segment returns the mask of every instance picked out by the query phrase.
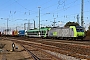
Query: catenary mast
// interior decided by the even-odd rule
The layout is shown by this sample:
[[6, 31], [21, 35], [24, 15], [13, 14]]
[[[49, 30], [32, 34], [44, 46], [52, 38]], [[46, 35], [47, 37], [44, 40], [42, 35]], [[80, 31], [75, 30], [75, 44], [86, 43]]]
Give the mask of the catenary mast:
[[81, 5], [81, 26], [84, 27], [84, 23], [83, 14], [83, 10], [84, 0], [82, 0]]

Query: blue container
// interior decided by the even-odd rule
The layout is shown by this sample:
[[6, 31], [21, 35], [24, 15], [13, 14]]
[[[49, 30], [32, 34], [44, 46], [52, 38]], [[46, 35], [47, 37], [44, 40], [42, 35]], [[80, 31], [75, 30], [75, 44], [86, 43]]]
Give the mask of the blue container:
[[18, 31], [19, 35], [20, 36], [25, 36], [25, 30], [20, 30]]

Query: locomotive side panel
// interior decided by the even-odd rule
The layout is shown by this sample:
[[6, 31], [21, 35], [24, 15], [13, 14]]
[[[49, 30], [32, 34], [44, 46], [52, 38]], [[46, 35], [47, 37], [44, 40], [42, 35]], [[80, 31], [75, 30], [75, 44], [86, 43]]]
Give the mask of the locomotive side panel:
[[48, 32], [48, 36], [51, 37], [58, 37], [56, 38], [63, 37], [74, 37], [74, 33], [73, 29], [69, 28], [53, 28]]
[[73, 37], [73, 35], [74, 33], [72, 29], [68, 28], [64, 29], [62, 29], [62, 37]]
[[57, 29], [57, 37], [73, 37], [74, 35], [74, 33], [72, 29], [70, 28], [59, 28], [61, 29]]
[[48, 32], [48, 36], [51, 37], [56, 37], [57, 36], [57, 32], [56, 28], [53, 28]]

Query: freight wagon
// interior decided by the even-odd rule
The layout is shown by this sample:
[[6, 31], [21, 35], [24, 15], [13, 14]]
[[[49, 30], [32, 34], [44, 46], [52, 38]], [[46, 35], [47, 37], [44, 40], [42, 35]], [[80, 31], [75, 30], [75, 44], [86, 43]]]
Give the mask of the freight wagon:
[[25, 36], [25, 32], [27, 31], [24, 30], [19, 30], [18, 32], [18, 36]]
[[64, 27], [52, 28], [51, 29], [48, 33], [48, 37], [53, 38], [66, 39], [83, 39], [84, 35], [85, 36], [83, 27], [79, 26], [78, 27], [72, 26], [68, 27], [69, 28]]
[[12, 31], [10, 29], [9, 31], [5, 31], [3, 32], [3, 36], [12, 36]]
[[16, 30], [12, 31], [12, 36], [18, 36], [18, 32], [19, 31]]

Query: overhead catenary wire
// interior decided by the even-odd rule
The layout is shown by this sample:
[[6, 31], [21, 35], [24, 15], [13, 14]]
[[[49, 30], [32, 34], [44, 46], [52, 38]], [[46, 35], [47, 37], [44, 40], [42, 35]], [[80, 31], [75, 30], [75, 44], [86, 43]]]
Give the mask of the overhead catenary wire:
[[[61, 5], [59, 7], [62, 7], [62, 8], [59, 8], [55, 10], [55, 9], [53, 9], [53, 12], [51, 12], [51, 15], [53, 15], [53, 13], [58, 15], [58, 18], [62, 17], [62, 16], [67, 16], [68, 17], [68, 15], [67, 14], [64, 14], [62, 16], [61, 15], [59, 15], [60, 13], [59, 13], [60, 11], [67, 11], [67, 9], [71, 8], [72, 7], [76, 5], [73, 5], [73, 3], [77, 3], [73, 1], [77, 1], [77, 0], [71, 1], [71, 4], [66, 2], [67, 0], [64, 0], [65, 1], [65, 5], [64, 4], [63, 5]], [[20, 12], [23, 13], [24, 15], [33, 15], [34, 12], [34, 15], [39, 13], [37, 11], [33, 11], [33, 9], [31, 10], [20, 4], [18, 1], [18, 0], [17, 1], [16, 3], [18, 2], [19, 4], [18, 5], [20, 4], [20, 6], [22, 6], [23, 9], [25, 9], [26, 11], [24, 11], [22, 12], [20, 11]], [[41, 12], [45, 10], [47, 10], [50, 9], [51, 7], [53, 7], [53, 6], [58, 6], [58, 4], [55, 5], [55, 4], [52, 4], [44, 8], [43, 7], [41, 8]], [[43, 13], [41, 13], [42, 14], [41, 16], [43, 17], [43, 16], [45, 16], [46, 14], [44, 13], [44, 15], [43, 15]], [[36, 19], [36, 16], [33, 17], [31, 17]], [[51, 16], [51, 19], [53, 19], [53, 16]], [[42, 3], [42, 6], [44, 5], [44, 3]], [[75, 15], [78, 14], [78, 13], [75, 13]], [[46, 2], [46, 4], [50, 2]], [[71, 15], [74, 14], [74, 13], [70, 14]], [[49, 0], [49, 1], [52, 1], [52, 0]], [[35, 7], [35, 9], [38, 9]], [[63, 6], [65, 7], [63, 8]], [[16, 11], [17, 13], [18, 11]], [[84, 13], [86, 12], [84, 11]], [[72, 2], [73, 2], [73, 3]], [[67, 4], [66, 3], [67, 3]], [[29, 10], [30, 10], [30, 11]], [[87, 10], [88, 11], [88, 10]], [[30, 12], [30, 13], [29, 12]], [[58, 13], [58, 14], [57, 14]], [[80, 14], [80, 13], [79, 13]]]
[[[17, 3], [25, 9], [27, 10], [31, 10], [29, 9], [28, 9], [19, 3], [15, 0], [16, 2]], [[40, 11], [44, 10], [46, 9], [43, 9]], [[73, 2], [78, 1], [76, 0]], [[50, 1], [51, 1], [52, 0], [50, 0]], [[49, 2], [48, 1], [48, 3], [49, 3]], [[72, 3], [72, 2], [71, 1], [71, 3]], [[69, 2], [69, 4], [70, 4], [70, 3]], [[66, 6], [67, 6], [67, 5], [66, 4]], [[48, 7], [47, 8], [48, 10]]]
[[[53, 17], [54, 17], [54, 14], [57, 14], [57, 13], [54, 13], [54, 14], [53, 13], [50, 13], [50, 14], [53, 14]], [[63, 10], [63, 8], [62, 9], [55, 12], [57, 12]], [[68, 7], [66, 9], [68, 9]], [[77, 0], [74, 0], [77, 1]], [[75, 2], [74, 3], [75, 3]], [[45, 14], [44, 15], [45, 15]], [[57, 15], [58, 16], [58, 15]], [[53, 18], [52, 18], [53, 19]]]
[[[78, 0], [75, 0], [74, 3], [77, 1]], [[70, 8], [69, 6], [67, 9]], [[62, 8], [62, 10], [63, 10], [63, 9]], [[77, 12], [77, 14], [78, 14], [78, 13]]]
[[[45, 8], [40, 11], [47, 9]], [[73, 2], [78, 1], [76, 0]], [[26, 9], [25, 6], [24, 9]], [[21, 6], [23, 7], [22, 4]], [[65, 3], [65, 0], [64, 1]], [[48, 7], [47, 8], [48, 10]], [[68, 6], [68, 8], [69, 8], [69, 7]]]
[[[29, 9], [19, 3], [18, 1], [14, 0], [16, 3], [26, 10], [29, 11], [34, 12], [31, 14], [39, 13], [32, 10], [35, 10], [33, 9]], [[46, 2], [41, 5], [41, 6], [50, 2], [52, 0], [50, 0]], [[35, 7], [35, 9], [36, 9], [36, 8]], [[29, 14], [30, 14], [30, 13], [29, 12]]]

